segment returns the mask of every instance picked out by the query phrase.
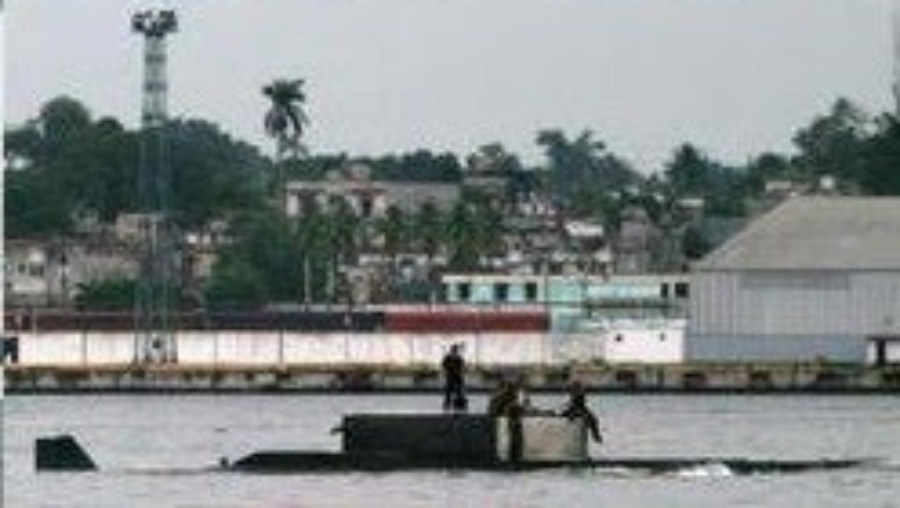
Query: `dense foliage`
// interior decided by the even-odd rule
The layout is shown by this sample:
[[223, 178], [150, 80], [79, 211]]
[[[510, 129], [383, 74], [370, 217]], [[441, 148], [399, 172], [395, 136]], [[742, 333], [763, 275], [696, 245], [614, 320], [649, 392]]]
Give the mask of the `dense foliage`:
[[[843, 98], [795, 132], [793, 153], [762, 153], [737, 166], [713, 160], [699, 147], [687, 142], [676, 148], [659, 173], [641, 174], [587, 130], [572, 136], [559, 129], [542, 129], [535, 138], [545, 155], [545, 164], [528, 168], [497, 142], [483, 145], [466, 157], [420, 149], [408, 153], [352, 158], [344, 154], [307, 153], [302, 157], [279, 157], [277, 163], [262, 156], [255, 147], [230, 137], [214, 123], [197, 119], [175, 119], [167, 125], [172, 182], [169, 206], [181, 229], [200, 230], [218, 218], [229, 224], [231, 241], [221, 247], [212, 277], [205, 286], [206, 301], [213, 306], [259, 305], [271, 301], [344, 301], [350, 297], [340, 270], [355, 263], [361, 253], [375, 249], [391, 259], [410, 251], [432, 258], [444, 256], [451, 270], [477, 270], [487, 256], [502, 254], [504, 221], [523, 197], [540, 195], [552, 201], [566, 216], [602, 221], [614, 234], [627, 210], [640, 209], [661, 229], [680, 234], [682, 251], [691, 259], [702, 255], [714, 245], [699, 221], [683, 213], [678, 204], [690, 199], [702, 204], [703, 217], [730, 220], [747, 216], [754, 202], [765, 198], [768, 183], [781, 180], [811, 189], [825, 176], [834, 177], [840, 192], [870, 195], [900, 195], [900, 126], [893, 116], [871, 117]], [[47, 238], [74, 234], [78, 221], [88, 216], [109, 224], [122, 214], [135, 211], [140, 132], [126, 128], [114, 118], [93, 118], [88, 108], [73, 98], [58, 97], [45, 104], [33, 120], [5, 131], [6, 183], [4, 212], [8, 238]], [[469, 175], [499, 177], [507, 184], [499, 197], [468, 188], [458, 204], [446, 213], [429, 203], [413, 214], [393, 207], [376, 220], [361, 220], [342, 199], [304, 211], [299, 218], [288, 218], [273, 207], [284, 179], [322, 179], [331, 171], [353, 164], [365, 166], [374, 180], [464, 183]], [[112, 281], [83, 287], [81, 302], [101, 307], [130, 306], [131, 282]], [[270, 110], [270, 126], [281, 125]]]
[[[137, 173], [139, 165], [139, 132], [127, 130], [116, 119], [104, 118], [94, 121], [85, 107], [73, 99], [62, 97], [51, 101], [43, 107], [38, 117], [23, 126], [5, 132], [5, 156], [11, 170], [7, 172], [5, 210], [7, 236], [18, 238], [71, 234], [76, 219], [94, 215], [102, 222], [113, 222], [119, 214], [137, 211]], [[212, 123], [199, 120], [174, 120], [167, 126], [172, 182], [169, 205], [175, 219], [184, 228], [199, 227], [215, 218], [224, 218], [238, 210], [260, 208], [264, 200], [264, 179], [271, 165], [250, 145], [232, 139]]]

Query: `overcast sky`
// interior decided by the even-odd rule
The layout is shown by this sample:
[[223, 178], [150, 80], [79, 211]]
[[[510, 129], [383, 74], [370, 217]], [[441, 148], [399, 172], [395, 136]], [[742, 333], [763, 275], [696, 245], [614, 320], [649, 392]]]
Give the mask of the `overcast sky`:
[[[656, 169], [679, 143], [690, 140], [717, 158], [736, 163], [764, 150], [789, 150], [792, 131], [827, 109], [838, 96], [847, 96], [872, 113], [891, 108], [891, 0], [195, 0], [161, 3], [177, 8], [182, 29], [170, 39], [170, 114], [211, 119], [233, 134], [271, 151], [260, 120], [267, 105], [259, 87], [274, 77], [306, 77], [311, 121], [307, 142], [314, 151], [379, 154], [423, 147], [466, 154], [486, 142], [499, 141], [531, 162], [541, 160], [533, 139], [540, 128], [560, 127], [573, 134], [586, 127], [645, 172]], [[5, 7], [6, 56], [5, 89], [6, 122], [17, 123], [35, 115], [41, 103], [63, 93], [82, 100], [97, 115], [114, 115], [132, 127], [139, 119], [142, 40], [129, 31], [129, 17], [136, 8], [161, 2], [117, 0], [7, 0]]]

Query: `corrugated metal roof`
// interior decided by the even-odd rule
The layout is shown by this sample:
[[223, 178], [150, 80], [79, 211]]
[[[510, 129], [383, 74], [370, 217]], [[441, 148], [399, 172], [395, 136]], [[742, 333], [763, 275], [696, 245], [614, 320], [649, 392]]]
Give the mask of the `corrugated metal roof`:
[[900, 270], [900, 198], [798, 197], [788, 200], [754, 222], [696, 265], [696, 270], [827, 270], [834, 269], [857, 270]]

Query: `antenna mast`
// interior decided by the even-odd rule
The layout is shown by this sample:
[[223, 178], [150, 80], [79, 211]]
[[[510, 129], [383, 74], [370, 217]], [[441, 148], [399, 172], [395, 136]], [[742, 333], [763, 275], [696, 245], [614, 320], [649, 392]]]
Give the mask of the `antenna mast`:
[[140, 240], [140, 272], [136, 290], [135, 335], [135, 364], [168, 363], [177, 361], [176, 341], [171, 321], [174, 269], [173, 225], [168, 213], [170, 180], [165, 132], [167, 120], [166, 36], [178, 29], [174, 10], [144, 10], [134, 14], [131, 21], [132, 31], [144, 37], [144, 69], [140, 149], [140, 163], [138, 171], [138, 196]]

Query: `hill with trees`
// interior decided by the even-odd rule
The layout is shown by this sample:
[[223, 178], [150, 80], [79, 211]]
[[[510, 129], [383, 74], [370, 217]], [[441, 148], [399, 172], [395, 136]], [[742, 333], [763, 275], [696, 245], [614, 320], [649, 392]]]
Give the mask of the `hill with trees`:
[[[203, 288], [205, 301], [215, 305], [258, 304], [270, 301], [300, 301], [339, 300], [346, 291], [337, 272], [340, 266], [354, 265], [362, 251], [377, 248], [387, 257], [412, 250], [430, 258], [445, 254], [448, 270], [479, 270], [484, 257], [501, 254], [504, 219], [515, 212], [514, 202], [524, 195], [540, 194], [553, 203], [563, 217], [598, 221], [615, 234], [626, 209], [641, 209], [659, 228], [680, 233], [686, 257], [699, 257], [715, 245], [692, 216], [685, 214], [680, 205], [690, 199], [701, 205], [703, 218], [742, 219], [753, 213], [773, 182], [787, 182], [799, 189], [813, 189], [824, 176], [834, 180], [837, 192], [866, 195], [900, 195], [900, 125], [892, 115], [869, 116], [847, 99], [838, 99], [830, 109], [796, 130], [791, 153], [764, 152], [738, 165], [714, 160], [702, 149], [686, 140], [657, 172], [639, 173], [624, 157], [613, 153], [596, 134], [587, 129], [574, 135], [554, 128], [539, 130], [534, 140], [544, 151], [545, 163], [529, 168], [500, 144], [488, 142], [466, 156], [416, 148], [407, 153], [354, 157], [303, 150], [281, 150], [277, 161], [263, 155], [257, 147], [229, 135], [212, 121], [182, 117], [168, 122], [169, 157], [173, 178], [169, 205], [174, 221], [182, 231], [201, 230], [216, 220], [228, 223], [231, 240], [221, 245], [213, 275]], [[94, 118], [88, 107], [72, 97], [57, 97], [47, 102], [30, 122], [5, 129], [6, 187], [4, 205], [7, 238], [48, 239], [76, 235], [76, 225], [87, 216], [106, 224], [136, 210], [136, 177], [139, 158], [139, 132], [110, 117]], [[391, 208], [373, 223], [363, 221], [344, 205], [308, 210], [298, 218], [287, 218], [275, 204], [279, 179], [318, 180], [352, 162], [370, 167], [372, 180], [403, 182], [438, 182], [462, 184], [470, 174], [499, 176], [506, 186], [499, 197], [468, 190], [447, 213], [427, 205], [414, 214]], [[382, 239], [375, 247], [367, 240], [374, 234]], [[91, 287], [91, 294], [105, 295], [104, 288]]]

